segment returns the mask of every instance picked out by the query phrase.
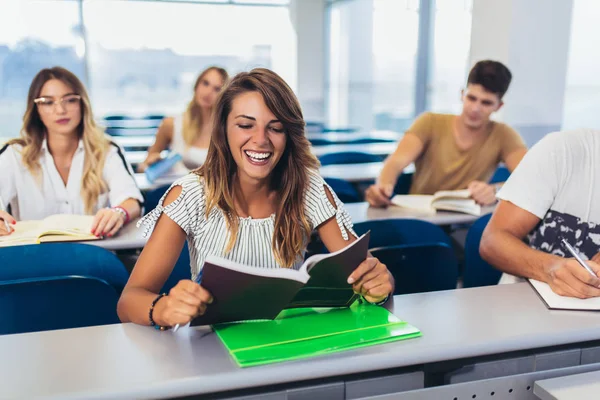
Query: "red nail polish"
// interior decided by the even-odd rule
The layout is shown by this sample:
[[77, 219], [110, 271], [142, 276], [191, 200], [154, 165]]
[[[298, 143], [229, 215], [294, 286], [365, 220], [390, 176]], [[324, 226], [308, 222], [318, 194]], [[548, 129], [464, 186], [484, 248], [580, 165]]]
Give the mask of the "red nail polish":
[[15, 225], [16, 223], [16, 221], [13, 221], [12, 224]]

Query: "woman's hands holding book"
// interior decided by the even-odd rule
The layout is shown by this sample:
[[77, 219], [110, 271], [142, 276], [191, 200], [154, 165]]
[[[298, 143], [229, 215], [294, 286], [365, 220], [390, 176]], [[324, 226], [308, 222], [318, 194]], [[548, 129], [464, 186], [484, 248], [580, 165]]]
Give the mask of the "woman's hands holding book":
[[352, 285], [355, 292], [363, 296], [369, 303], [379, 303], [392, 293], [394, 285], [394, 281], [392, 276], [385, 265], [380, 262], [377, 258], [372, 257], [368, 257], [353, 272], [348, 279], [348, 283]]
[[163, 297], [155, 306], [153, 314], [154, 321], [162, 326], [167, 326], [184, 325], [190, 322], [194, 318], [198, 316], [203, 315], [208, 304], [212, 303], [212, 295], [199, 284], [191, 280], [181, 280], [170, 291], [168, 296]]

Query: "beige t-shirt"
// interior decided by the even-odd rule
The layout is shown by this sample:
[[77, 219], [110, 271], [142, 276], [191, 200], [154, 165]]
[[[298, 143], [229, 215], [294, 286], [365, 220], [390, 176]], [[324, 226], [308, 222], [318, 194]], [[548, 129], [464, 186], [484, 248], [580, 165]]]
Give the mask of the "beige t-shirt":
[[415, 163], [415, 169], [410, 190], [410, 194], [432, 194], [440, 190], [454, 190], [467, 188], [468, 184], [475, 180], [488, 182], [492, 176], [500, 162], [505, 161], [507, 156], [517, 149], [526, 147], [520, 135], [510, 127], [503, 123], [491, 121], [488, 135], [480, 141], [467, 150], [459, 149], [453, 135], [455, 115], [426, 112], [418, 117], [406, 133], [415, 135], [423, 142], [424, 148], [422, 153]]

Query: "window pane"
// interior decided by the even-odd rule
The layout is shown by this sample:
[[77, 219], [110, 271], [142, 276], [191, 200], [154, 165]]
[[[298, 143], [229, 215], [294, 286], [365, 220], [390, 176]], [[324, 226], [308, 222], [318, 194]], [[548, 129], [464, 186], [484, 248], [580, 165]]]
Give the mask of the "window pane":
[[83, 58], [84, 46], [80, 33], [77, 1], [9, 0], [2, 0], [0, 16], [0, 122], [0, 144], [7, 138], [18, 136], [21, 128], [21, 120], [25, 109], [28, 90], [32, 79], [40, 69], [55, 66], [62, 66], [73, 72], [85, 83]]
[[[212, 64], [226, 68], [230, 75], [259, 66], [270, 68], [279, 74], [295, 89], [296, 83], [296, 39], [287, 7], [219, 5], [163, 2], [86, 0], [84, 4], [84, 19], [88, 35], [88, 49], [93, 102], [98, 114], [173, 114], [182, 112], [192, 96], [193, 84], [199, 72]], [[223, 29], [224, 21], [236, 29]]]
[[349, 125], [367, 129], [382, 129], [403, 130], [413, 117], [416, 55], [418, 32], [418, 2], [412, 1], [384, 0], [357, 0], [332, 3], [328, 9], [328, 80], [327, 85], [328, 123], [334, 125]]
[[462, 106], [460, 98], [460, 90], [464, 87], [469, 67], [468, 63], [470, 44], [472, 9], [472, 0], [436, 0], [434, 10], [434, 45], [432, 65], [431, 83], [428, 89], [428, 103], [431, 110], [436, 112], [451, 113], [460, 113]]
[[597, 17], [600, 13], [600, 3], [596, 0], [575, 0], [573, 6], [566, 88], [564, 103], [563, 124], [563, 129], [586, 128], [600, 128], [600, 114], [598, 110], [600, 103], [600, 56], [598, 52], [598, 38], [600, 34], [600, 29], [597, 22]]

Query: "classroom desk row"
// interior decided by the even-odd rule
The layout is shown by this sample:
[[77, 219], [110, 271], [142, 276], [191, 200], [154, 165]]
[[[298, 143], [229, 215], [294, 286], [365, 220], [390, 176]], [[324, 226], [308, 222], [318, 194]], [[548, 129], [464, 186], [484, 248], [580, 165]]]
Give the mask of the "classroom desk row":
[[532, 389], [536, 381], [578, 373], [600, 370], [600, 316], [594, 312], [549, 311], [527, 283], [396, 296], [386, 305], [395, 315], [422, 330], [422, 337], [289, 362], [239, 369], [211, 329], [185, 327], [176, 332], [161, 332], [150, 327], [122, 324], [4, 336], [0, 336], [0, 373], [3, 383], [0, 387], [0, 398], [79, 399], [130, 399], [169, 398], [212, 394], [211, 398], [244, 399], [398, 399], [409, 400], [490, 398], [505, 399], [534, 399]]
[[[440, 211], [434, 214], [420, 213], [416, 211], [408, 210], [398, 207], [390, 207], [386, 209], [379, 209], [370, 207], [365, 201], [360, 203], [351, 203], [344, 205], [354, 223], [362, 222], [371, 220], [392, 219], [418, 219], [442, 226], [457, 224], [466, 224], [474, 222], [478, 217], [471, 215], [460, 213]], [[136, 224], [139, 218], [131, 222], [122, 229], [117, 236], [101, 240], [90, 241], [85, 243], [102, 247], [110, 251], [137, 249], [144, 247], [148, 239], [143, 237], [144, 227], [137, 228]], [[494, 206], [486, 207], [482, 210], [482, 215], [493, 212]]]

